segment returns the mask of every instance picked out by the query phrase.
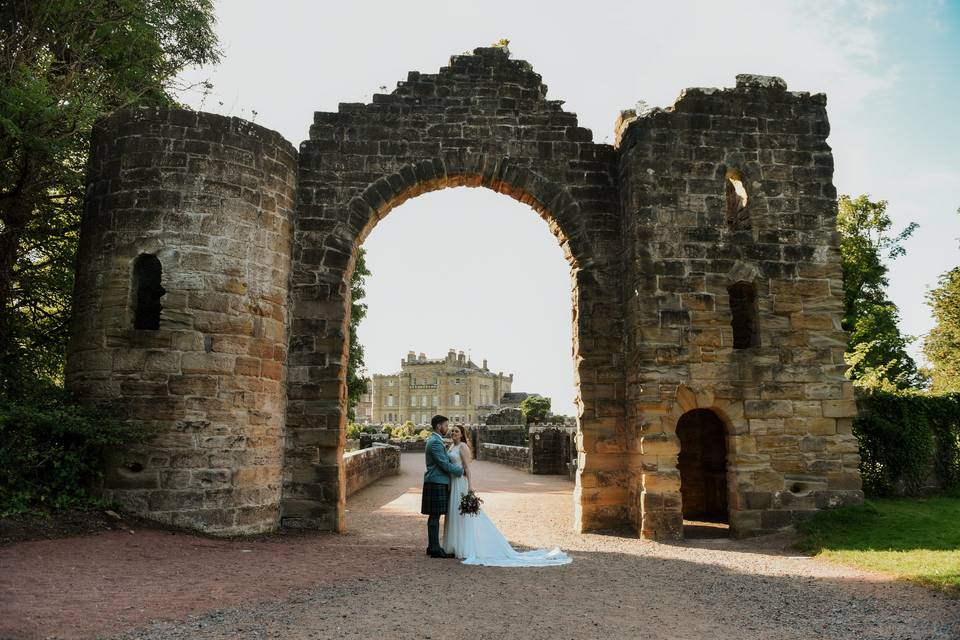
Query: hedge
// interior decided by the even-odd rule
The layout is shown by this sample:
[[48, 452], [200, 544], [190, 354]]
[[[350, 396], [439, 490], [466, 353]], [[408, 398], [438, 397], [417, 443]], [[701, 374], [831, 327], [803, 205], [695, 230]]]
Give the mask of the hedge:
[[865, 492], [872, 495], [917, 494], [928, 487], [932, 471], [935, 475], [935, 483], [940, 489], [949, 490], [960, 486], [960, 394], [929, 395], [913, 392], [894, 393], [874, 392], [859, 398], [861, 415], [854, 423], [854, 433], [859, 440], [861, 461], [860, 467]]

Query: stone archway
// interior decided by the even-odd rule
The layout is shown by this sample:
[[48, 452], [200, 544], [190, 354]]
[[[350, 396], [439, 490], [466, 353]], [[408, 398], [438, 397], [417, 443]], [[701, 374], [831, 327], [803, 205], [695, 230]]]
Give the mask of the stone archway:
[[[348, 349], [349, 282], [357, 249], [374, 226], [396, 206], [421, 193], [454, 186], [485, 187], [512, 197], [539, 212], [560, 243], [571, 268], [573, 333], [572, 358], [576, 373], [580, 437], [585, 446], [603, 440], [607, 448], [583, 456], [578, 471], [578, 530], [622, 522], [626, 492], [623, 434], [623, 383], [620, 263], [623, 243], [619, 233], [616, 155], [612, 146], [592, 143], [590, 131], [578, 127], [576, 115], [563, 111], [560, 101], [546, 100], [546, 87], [525, 62], [511, 60], [503, 49], [477, 49], [476, 55], [455, 57], [437, 74], [412, 73], [392, 94], [375, 96], [372, 104], [342, 104], [338, 113], [317, 113], [309, 140], [301, 144], [298, 215], [293, 241], [298, 250], [293, 263], [285, 476], [281, 515], [284, 525], [339, 529], [344, 507], [342, 459], [346, 421], [345, 371]], [[617, 468], [625, 478], [616, 482]]]

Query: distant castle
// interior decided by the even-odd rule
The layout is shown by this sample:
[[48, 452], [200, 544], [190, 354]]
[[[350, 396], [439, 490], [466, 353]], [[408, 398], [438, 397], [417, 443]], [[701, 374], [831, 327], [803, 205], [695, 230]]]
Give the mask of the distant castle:
[[450, 349], [445, 358], [427, 358], [424, 353], [408, 352], [407, 357], [401, 361], [401, 371], [393, 374], [374, 374], [370, 383], [369, 394], [362, 399], [357, 409], [357, 422], [401, 424], [409, 420], [417, 425], [427, 425], [434, 414], [444, 414], [454, 422], [479, 423], [503, 406], [517, 402], [515, 396], [528, 394], [511, 394], [513, 375], [490, 371], [486, 359], [478, 366], [461, 351]]

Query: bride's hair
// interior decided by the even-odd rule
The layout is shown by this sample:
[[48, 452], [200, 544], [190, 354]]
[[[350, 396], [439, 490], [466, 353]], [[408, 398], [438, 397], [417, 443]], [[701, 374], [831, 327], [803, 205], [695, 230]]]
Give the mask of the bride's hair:
[[457, 425], [453, 428], [460, 432], [461, 438], [461, 442], [466, 444], [469, 448], [469, 441], [467, 438], [467, 434], [464, 425]]

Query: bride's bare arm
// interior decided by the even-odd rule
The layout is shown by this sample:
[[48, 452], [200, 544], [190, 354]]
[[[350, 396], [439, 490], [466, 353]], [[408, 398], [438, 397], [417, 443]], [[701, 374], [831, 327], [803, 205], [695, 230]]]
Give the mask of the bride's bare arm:
[[470, 463], [472, 459], [472, 452], [468, 444], [463, 443], [461, 446], [461, 458], [464, 471], [464, 475], [472, 487], [472, 480], [470, 468]]

